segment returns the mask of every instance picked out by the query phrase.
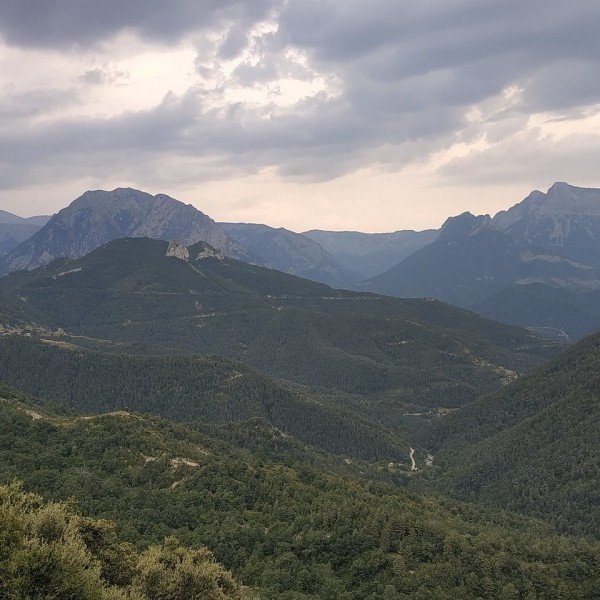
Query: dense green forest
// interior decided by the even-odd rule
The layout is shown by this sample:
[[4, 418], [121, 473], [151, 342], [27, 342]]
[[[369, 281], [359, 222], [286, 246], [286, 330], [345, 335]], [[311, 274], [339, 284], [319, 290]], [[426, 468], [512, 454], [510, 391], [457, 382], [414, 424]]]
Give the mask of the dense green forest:
[[181, 260], [165, 256], [167, 242], [144, 239], [114, 241], [79, 260], [60, 261], [32, 272], [22, 272], [0, 279], [0, 318], [6, 325], [36, 323], [52, 330], [64, 329], [68, 334], [82, 336], [77, 344], [102, 344], [102, 339], [126, 352], [184, 352], [217, 354], [241, 361], [268, 374], [302, 384], [355, 394], [392, 393], [395, 401], [430, 406], [459, 407], [556, 352], [559, 346], [516, 327], [502, 325], [433, 300], [406, 300], [335, 290], [324, 285], [230, 259]]
[[124, 600], [164, 600], [168, 598], [196, 598], [206, 600], [242, 600], [256, 597], [243, 591], [228, 572], [214, 560], [212, 553], [205, 548], [191, 549], [182, 547], [175, 538], [166, 538], [163, 543], [150, 546], [139, 554], [131, 544], [119, 542], [115, 530], [114, 524], [105, 520], [94, 520], [76, 513], [68, 504], [54, 502], [44, 503], [40, 495], [23, 492], [19, 484], [0, 485], [0, 597], [7, 600], [31, 599]]
[[242, 364], [215, 356], [199, 355], [145, 355], [137, 356], [94, 351], [70, 345], [17, 336], [0, 337], [0, 379], [38, 397], [63, 404], [83, 413], [91, 413], [127, 410], [149, 413], [188, 423], [238, 423], [250, 418], [259, 418], [306, 443], [345, 456], [374, 460], [408, 461], [408, 444], [384, 426], [297, 386], [293, 387], [256, 372]]
[[465, 407], [437, 424], [430, 436], [430, 447], [434, 447], [444, 468], [444, 476], [436, 485], [445, 491], [466, 499], [486, 502], [548, 519], [561, 531], [600, 537], [600, 498], [598, 484], [600, 473], [600, 334], [584, 339], [563, 355], [494, 394]]
[[[185, 547], [205, 547], [244, 584], [259, 591], [263, 599], [428, 599], [525, 598], [532, 599], [595, 598], [600, 587], [599, 543], [555, 536], [547, 525], [507, 513], [404, 492], [384, 484], [347, 479], [294, 462], [276, 464], [184, 426], [132, 413], [79, 417], [53, 411], [48, 407], [4, 388], [0, 420], [0, 479], [5, 482], [22, 479], [26, 490], [35, 490], [53, 501], [74, 497], [83, 516], [111, 520], [116, 523], [116, 538], [110, 543], [133, 544], [140, 559], [126, 577], [111, 563], [119, 578], [136, 586], [136, 569], [145, 556], [173, 552], [173, 542], [163, 544], [165, 536], [176, 536]], [[102, 558], [73, 541], [92, 564], [90, 575], [103, 570]], [[3, 568], [14, 569], [21, 564], [11, 551], [3, 553]], [[54, 557], [60, 561], [61, 551], [57, 547]], [[127, 549], [127, 564], [134, 564]]]
[[[39, 568], [47, 569], [47, 586], [67, 586], [55, 598], [181, 598], [175, 590], [184, 579], [213, 587], [199, 598], [246, 598], [258, 593], [263, 600], [327, 600], [583, 599], [600, 597], [600, 521], [600, 435], [600, 336], [589, 338], [543, 367], [538, 365], [561, 350], [561, 345], [432, 300], [402, 300], [343, 291], [233, 260], [194, 259], [204, 246], [192, 248], [189, 262], [165, 256], [166, 242], [147, 240], [117, 240], [79, 260], [61, 260], [40, 269], [0, 278], [0, 378], [21, 391], [0, 385], [0, 493], [2, 598], [54, 597], [27, 587]], [[49, 542], [40, 529], [49, 518], [57, 533]], [[147, 584], [150, 575], [165, 584], [164, 589]], [[557, 532], [590, 538], [561, 537]]]

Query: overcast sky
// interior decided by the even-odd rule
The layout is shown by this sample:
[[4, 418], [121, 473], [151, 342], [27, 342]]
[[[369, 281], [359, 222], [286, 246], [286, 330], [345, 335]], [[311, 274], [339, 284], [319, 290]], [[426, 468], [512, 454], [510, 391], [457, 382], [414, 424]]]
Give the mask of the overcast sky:
[[311, 228], [381, 231], [439, 226], [447, 216], [465, 211], [492, 213], [517, 203], [533, 189], [545, 190], [555, 181], [600, 188], [600, 1], [591, 0], [170, 0], [0, 0], [0, 208], [25, 216], [56, 212], [86, 190], [130, 186], [154, 193], [163, 192], [195, 206], [217, 220], [259, 222], [300, 231]]

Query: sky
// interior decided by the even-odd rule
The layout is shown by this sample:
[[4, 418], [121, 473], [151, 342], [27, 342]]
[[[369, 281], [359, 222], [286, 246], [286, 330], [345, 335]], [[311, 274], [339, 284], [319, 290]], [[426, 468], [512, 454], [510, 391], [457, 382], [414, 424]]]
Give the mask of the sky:
[[311, 229], [382, 231], [439, 227], [446, 217], [468, 210], [477, 214], [493, 213], [516, 204], [536, 188], [544, 191], [558, 180], [585, 187], [600, 187], [600, 5], [594, 0], [277, 0], [0, 0], [0, 208], [24, 216], [54, 213], [87, 190], [129, 186], [153, 193], [164, 193], [191, 204], [218, 221], [259, 222], [296, 231]]

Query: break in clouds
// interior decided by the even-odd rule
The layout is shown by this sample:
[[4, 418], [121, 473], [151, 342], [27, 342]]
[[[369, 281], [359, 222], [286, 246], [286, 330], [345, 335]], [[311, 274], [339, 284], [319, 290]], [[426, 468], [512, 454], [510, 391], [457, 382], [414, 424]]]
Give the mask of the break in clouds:
[[[31, 182], [92, 176], [121, 175], [133, 180], [167, 181], [175, 164], [178, 178], [198, 182], [273, 169], [279, 177], [302, 181], [325, 181], [369, 166], [395, 172], [414, 164], [430, 164], [432, 175], [465, 184], [506, 177], [523, 178], [532, 170], [553, 180], [562, 176], [549, 170], [566, 163], [573, 178], [598, 160], [600, 88], [600, 8], [597, 2], [437, 0], [419, 2], [338, 0], [164, 1], [0, 0], [0, 85], [0, 183], [6, 189]], [[532, 152], [535, 148], [535, 165], [524, 161]], [[152, 76], [161, 67], [165, 80]]]

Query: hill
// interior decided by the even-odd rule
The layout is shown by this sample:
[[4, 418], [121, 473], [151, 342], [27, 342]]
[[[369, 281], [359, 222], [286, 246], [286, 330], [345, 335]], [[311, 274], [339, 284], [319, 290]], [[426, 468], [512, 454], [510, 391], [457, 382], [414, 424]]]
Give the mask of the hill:
[[112, 242], [81, 259], [59, 262], [31, 272], [22, 272], [0, 279], [0, 296], [4, 323], [22, 324], [35, 323], [50, 329], [62, 328], [67, 334], [109, 340], [135, 348], [135, 352], [184, 352], [217, 354], [237, 360], [272, 375], [302, 384], [349, 393], [387, 393], [389, 402], [439, 406], [457, 406], [521, 372], [557, 350], [557, 346], [520, 329], [489, 321], [439, 302], [424, 300], [401, 300], [375, 295], [333, 290], [327, 286], [275, 271], [228, 259], [201, 243], [188, 248], [150, 239], [126, 239]]
[[[434, 598], [522, 597], [591, 599], [600, 584], [596, 564], [599, 548], [596, 543], [557, 537], [543, 524], [508, 514], [401, 492], [382, 484], [363, 484], [294, 463], [285, 465], [266, 462], [209, 436], [160, 420], [126, 412], [81, 418], [58, 413], [4, 387], [0, 404], [0, 481], [22, 478], [26, 488], [38, 490], [52, 500], [75, 497], [83, 516], [114, 520], [119, 543], [129, 542], [141, 547], [162, 542], [165, 535], [175, 535], [188, 546], [204, 545], [243, 583], [258, 589], [263, 600], [339, 598], [355, 600]], [[101, 547], [107, 526], [94, 536]]]
[[515, 285], [506, 288], [479, 304], [472, 307], [474, 311], [485, 317], [506, 323], [529, 328], [543, 335], [568, 340], [579, 340], [585, 336], [600, 330], [600, 290], [572, 290], [539, 283], [524, 285]]
[[64, 405], [84, 414], [125, 410], [147, 413], [197, 425], [239, 423], [256, 418], [285, 437], [292, 436], [304, 444], [346, 457], [363, 460], [408, 463], [409, 444], [384, 426], [301, 388], [291, 386], [256, 372], [245, 365], [215, 356], [199, 355], [176, 355], [140, 356], [90, 350], [60, 338], [44, 337], [39, 339], [14, 335], [0, 337], [0, 379], [38, 397]]
[[600, 404], [597, 399], [600, 386], [600, 334], [585, 339], [557, 359], [490, 396], [485, 397], [448, 416], [438, 427], [429, 441], [445, 468], [442, 488], [462, 498], [508, 508], [548, 519], [563, 532], [600, 536], [600, 513], [597, 480], [600, 469]]

